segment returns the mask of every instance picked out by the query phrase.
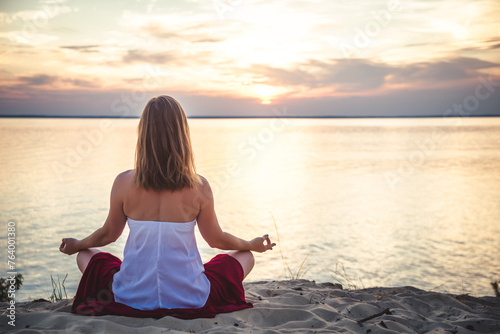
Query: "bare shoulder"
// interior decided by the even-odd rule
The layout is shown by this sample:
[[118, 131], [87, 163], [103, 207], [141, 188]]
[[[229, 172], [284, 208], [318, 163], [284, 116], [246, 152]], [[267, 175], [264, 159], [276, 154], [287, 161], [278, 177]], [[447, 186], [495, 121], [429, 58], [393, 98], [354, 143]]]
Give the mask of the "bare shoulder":
[[202, 200], [203, 205], [204, 204], [213, 200], [213, 195], [212, 190], [209, 183], [207, 179], [201, 175], [198, 174], [199, 177], [201, 182], [200, 183], [197, 188], [197, 191]]
[[200, 186], [204, 187], [205, 186], [209, 186], [208, 180], [203, 176], [199, 174], [197, 174], [200, 180], [201, 181]]
[[123, 187], [129, 186], [133, 184], [134, 182], [134, 170], [127, 170], [117, 175], [115, 179], [114, 186]]
[[203, 192], [207, 192], [207, 191], [211, 193], [211, 188], [209, 183], [207, 179], [201, 175], [198, 174], [198, 176], [201, 182], [200, 183], [198, 186], [198, 189]]

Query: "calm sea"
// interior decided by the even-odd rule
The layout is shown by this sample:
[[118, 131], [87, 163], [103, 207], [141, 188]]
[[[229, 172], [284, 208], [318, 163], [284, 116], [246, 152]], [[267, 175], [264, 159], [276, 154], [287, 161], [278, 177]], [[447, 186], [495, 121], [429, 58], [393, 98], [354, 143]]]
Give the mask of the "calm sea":
[[[191, 119], [190, 124], [198, 172], [208, 178], [216, 196], [216, 208], [222, 228], [246, 239], [268, 233], [277, 242], [277, 233], [272, 217], [276, 220], [280, 247], [271, 252], [256, 255], [257, 264], [248, 281], [282, 279], [291, 273], [310, 280], [341, 282], [361, 287], [412, 285], [424, 289], [481, 295], [494, 295], [489, 281], [500, 279], [500, 118], [470, 118], [436, 119]], [[18, 299], [47, 297], [51, 290], [50, 278], [69, 274], [65, 284], [70, 298], [75, 293], [80, 276], [74, 258], [58, 252], [61, 237], [82, 238], [102, 225], [107, 215], [110, 188], [116, 174], [133, 167], [137, 119], [4, 119], [0, 120], [1, 179], [0, 190], [0, 245], [3, 251], [0, 276], [7, 276], [7, 227], [9, 220], [16, 223], [16, 270], [25, 276], [25, 282], [18, 294]], [[127, 228], [119, 241], [103, 249], [121, 257], [128, 232]], [[198, 234], [199, 247], [204, 260], [208, 260], [218, 252], [209, 248]]]

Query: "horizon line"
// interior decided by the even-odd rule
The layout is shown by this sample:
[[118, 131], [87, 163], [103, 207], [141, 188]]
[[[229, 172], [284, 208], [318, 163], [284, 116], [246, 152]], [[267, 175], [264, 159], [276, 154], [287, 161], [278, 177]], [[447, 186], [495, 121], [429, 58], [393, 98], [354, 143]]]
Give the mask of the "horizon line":
[[[392, 116], [328, 116], [330, 115], [322, 116], [305, 116], [301, 115], [293, 116], [218, 116], [191, 116], [187, 115], [187, 119], [269, 119], [276, 118], [299, 119], [329, 119], [327, 118], [340, 119], [385, 118], [457, 118], [464, 117], [468, 118], [477, 117], [500, 117], [500, 114], [482, 114], [478, 115], [471, 115], [467, 116], [455, 115], [449, 115], [445, 116], [441, 115], [414, 115]], [[108, 116], [86, 115], [28, 115], [0, 115], [0, 118], [57, 118], [104, 119], [140, 119], [140, 116]]]

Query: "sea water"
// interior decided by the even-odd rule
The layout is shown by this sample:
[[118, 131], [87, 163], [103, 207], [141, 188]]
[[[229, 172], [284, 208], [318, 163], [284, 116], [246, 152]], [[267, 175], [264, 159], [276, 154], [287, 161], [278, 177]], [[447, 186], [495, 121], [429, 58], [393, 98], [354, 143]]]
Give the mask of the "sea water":
[[[497, 252], [500, 239], [500, 118], [406, 118], [402, 119], [189, 119], [198, 172], [208, 179], [213, 188], [219, 222], [224, 230], [246, 239], [267, 234], [279, 244], [273, 251], [256, 255], [256, 265], [247, 281], [274, 280], [295, 277], [319, 281], [340, 282], [351, 288], [412, 285], [424, 289], [481, 295], [494, 295], [489, 281], [500, 279], [500, 257]], [[52, 293], [51, 277], [64, 279], [68, 297], [72, 297], [81, 276], [75, 264], [75, 257], [61, 254], [58, 249], [62, 237], [83, 238], [103, 224], [108, 212], [110, 188], [117, 173], [133, 168], [138, 119], [2, 118], [0, 122], [1, 177], [0, 188], [0, 246], [4, 251], [0, 277], [7, 276], [7, 237], [9, 220], [16, 223], [16, 271], [24, 275], [24, 284], [17, 294], [17, 299], [46, 298]], [[121, 257], [128, 232], [127, 228], [117, 242], [101, 249]], [[197, 231], [198, 243], [203, 260], [207, 261], [220, 251], [209, 248]]]

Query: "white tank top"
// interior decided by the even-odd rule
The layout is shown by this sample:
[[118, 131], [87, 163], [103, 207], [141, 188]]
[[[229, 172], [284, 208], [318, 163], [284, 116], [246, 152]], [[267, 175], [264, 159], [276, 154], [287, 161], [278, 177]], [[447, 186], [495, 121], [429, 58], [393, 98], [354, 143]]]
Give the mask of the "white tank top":
[[112, 286], [116, 301], [140, 310], [152, 310], [160, 308], [198, 308], [203, 306], [208, 298], [210, 290], [210, 283], [204, 273], [204, 267], [197, 246], [194, 231], [196, 220], [186, 223], [179, 223], [152, 221], [138, 221], [128, 218], [128, 223], [130, 231], [124, 250], [124, 258], [119, 272], [115, 274]]

